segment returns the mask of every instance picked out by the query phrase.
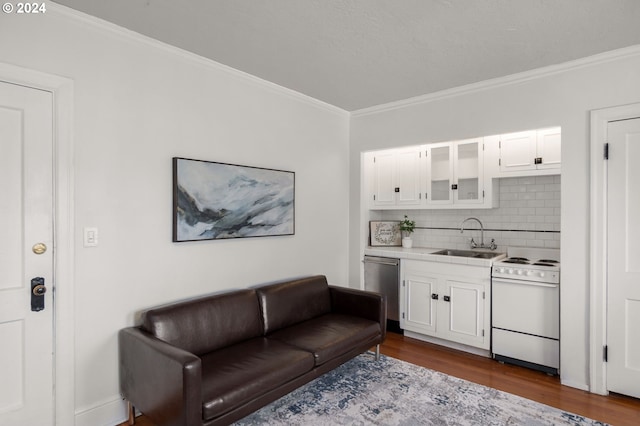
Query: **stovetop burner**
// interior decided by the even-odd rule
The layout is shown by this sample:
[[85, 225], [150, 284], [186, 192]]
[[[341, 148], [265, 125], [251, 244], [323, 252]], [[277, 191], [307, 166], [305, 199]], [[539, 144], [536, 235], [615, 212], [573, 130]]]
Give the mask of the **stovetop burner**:
[[495, 279], [503, 279], [543, 283], [559, 284], [560, 274], [560, 251], [556, 249], [536, 248], [513, 247], [508, 249], [510, 257], [493, 263], [492, 276]]

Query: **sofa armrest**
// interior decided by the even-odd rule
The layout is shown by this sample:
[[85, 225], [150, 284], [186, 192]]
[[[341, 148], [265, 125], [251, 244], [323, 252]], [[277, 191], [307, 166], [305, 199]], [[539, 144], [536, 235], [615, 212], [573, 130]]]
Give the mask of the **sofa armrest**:
[[357, 316], [377, 322], [380, 324], [382, 335], [382, 340], [384, 340], [386, 333], [387, 310], [386, 299], [383, 294], [373, 292], [354, 289], [335, 286], [329, 286], [331, 296], [332, 312]]
[[119, 358], [120, 390], [123, 397], [153, 420], [160, 421], [164, 425], [202, 425], [201, 359], [197, 356], [156, 338], [137, 327], [119, 330]]

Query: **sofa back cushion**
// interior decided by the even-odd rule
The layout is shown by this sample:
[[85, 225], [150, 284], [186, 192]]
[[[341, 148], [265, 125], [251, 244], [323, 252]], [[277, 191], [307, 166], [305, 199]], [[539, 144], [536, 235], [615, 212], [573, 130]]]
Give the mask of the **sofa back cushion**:
[[262, 318], [266, 335], [279, 329], [331, 312], [331, 305], [330, 292], [325, 276], [314, 276], [258, 287], [256, 289], [262, 312]]
[[182, 302], [150, 310], [144, 313], [142, 328], [162, 340], [199, 356], [234, 343], [263, 335], [262, 323], [259, 306], [255, 290], [247, 289]]

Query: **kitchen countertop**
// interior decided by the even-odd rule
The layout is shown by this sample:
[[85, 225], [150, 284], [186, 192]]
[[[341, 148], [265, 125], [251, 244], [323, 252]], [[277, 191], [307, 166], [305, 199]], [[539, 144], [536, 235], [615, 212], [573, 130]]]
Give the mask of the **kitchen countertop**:
[[443, 249], [441, 248], [415, 247], [411, 248], [395, 247], [385, 247], [387, 246], [377, 247], [367, 246], [364, 251], [365, 255], [417, 260], [445, 263], [460, 264], [475, 266], [491, 267], [494, 262], [506, 258], [506, 253], [498, 251], [494, 252], [483, 249], [476, 249], [473, 251], [482, 252], [490, 252], [495, 254], [496, 256], [490, 259], [482, 259], [466, 257], [442, 255], [437, 255], [433, 253]]

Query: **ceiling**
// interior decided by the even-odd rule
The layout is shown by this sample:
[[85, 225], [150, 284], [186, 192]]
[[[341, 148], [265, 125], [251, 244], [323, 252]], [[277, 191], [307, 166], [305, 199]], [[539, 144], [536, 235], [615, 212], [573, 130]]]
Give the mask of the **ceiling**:
[[357, 110], [567, 61], [640, 43], [640, 1], [636, 0], [186, 0], [56, 0], [56, 2], [288, 88], [349, 111]]

